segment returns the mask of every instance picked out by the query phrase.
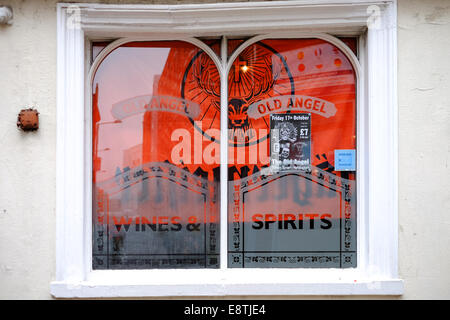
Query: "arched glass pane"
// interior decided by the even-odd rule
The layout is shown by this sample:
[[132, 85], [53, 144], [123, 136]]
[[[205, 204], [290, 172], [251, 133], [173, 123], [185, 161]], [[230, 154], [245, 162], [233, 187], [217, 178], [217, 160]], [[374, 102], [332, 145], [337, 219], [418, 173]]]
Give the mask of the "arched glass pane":
[[229, 196], [228, 239], [228, 267], [272, 268], [327, 267], [356, 267], [356, 75], [349, 60], [340, 49], [328, 42], [317, 39], [273, 39], [259, 42], [244, 49], [234, 61], [228, 77]]
[[123, 45], [114, 50], [101, 62], [92, 84], [93, 96], [92, 110], [93, 115], [93, 269], [200, 268], [217, 268], [219, 264], [219, 171], [220, 147], [217, 139], [220, 135], [220, 79], [215, 65], [203, 51], [191, 44], [179, 41], [135, 42]]

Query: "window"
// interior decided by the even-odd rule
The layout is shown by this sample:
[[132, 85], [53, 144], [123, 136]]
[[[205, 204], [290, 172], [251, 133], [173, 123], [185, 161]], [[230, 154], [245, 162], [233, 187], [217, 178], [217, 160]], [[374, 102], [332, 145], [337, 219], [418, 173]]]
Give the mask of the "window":
[[93, 163], [99, 163], [93, 172], [93, 269], [214, 268], [219, 268], [220, 231], [219, 227], [220, 213], [219, 167], [220, 159], [220, 98], [220, 76], [214, 63], [202, 50], [190, 43], [180, 41], [127, 42], [107, 55], [96, 71], [93, 83]]
[[[60, 118], [58, 152], [59, 176], [57, 253], [57, 281], [51, 284], [54, 296], [118, 296], [270, 294], [400, 294], [403, 283], [396, 278], [396, 165], [395, 47], [392, 43], [395, 2], [369, 7], [365, 0], [351, 6], [325, 4], [314, 19], [308, 19], [308, 7], [296, 2], [171, 6], [171, 10], [149, 6], [81, 5], [59, 4], [59, 81], [58, 105]], [[130, 18], [119, 32], [104, 33], [118, 23], [124, 24], [119, 15], [110, 15], [113, 9]], [[381, 20], [376, 29], [366, 29], [371, 7]], [[68, 24], [74, 11], [78, 14], [79, 27]], [[233, 22], [235, 10], [250, 18]], [[260, 30], [258, 19], [264, 15], [268, 30]], [[168, 11], [180, 17], [175, 28]], [[186, 17], [186, 12], [196, 19], [195, 29]], [[338, 22], [326, 21], [331, 11]], [[386, 63], [382, 71], [373, 69], [380, 63]], [[377, 43], [384, 49], [374, 54]], [[161, 19], [167, 21], [167, 27], [157, 23]], [[305, 32], [306, 28], [314, 28], [315, 32]]]
[[[241, 40], [219, 40], [208, 43], [214, 51], [220, 53], [222, 43], [226, 44], [228, 57], [235, 51], [227, 77], [228, 140], [228, 219], [227, 225], [228, 257], [220, 257], [220, 202], [227, 199], [220, 199], [220, 115], [221, 111], [220, 74], [214, 62], [204, 51], [190, 43], [179, 41], [128, 42], [116, 48], [103, 59], [96, 70], [92, 85], [93, 95], [93, 265], [93, 269], [219, 268], [220, 258], [228, 260], [228, 267], [356, 267], [356, 168], [355, 159], [350, 159], [354, 166], [348, 172], [336, 167], [335, 152], [342, 150], [356, 151], [356, 78], [351, 62], [338, 47], [319, 39], [269, 39], [250, 44]], [[356, 49], [356, 38], [348, 38], [348, 42]]]
[[[356, 207], [355, 202], [356, 180], [355, 171], [338, 171], [334, 166], [334, 151], [341, 149], [356, 150], [356, 78], [351, 62], [337, 46], [322, 39], [265, 39], [241, 48], [239, 55], [234, 54], [228, 80], [229, 155], [228, 188], [228, 267], [233, 268], [341, 268], [356, 266]], [[238, 45], [238, 41], [228, 41], [230, 51]]]

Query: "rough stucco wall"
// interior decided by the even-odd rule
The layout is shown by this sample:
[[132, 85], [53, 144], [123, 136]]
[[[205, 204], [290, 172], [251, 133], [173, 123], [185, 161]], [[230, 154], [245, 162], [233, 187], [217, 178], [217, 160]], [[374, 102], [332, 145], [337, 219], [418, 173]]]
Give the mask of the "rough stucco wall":
[[[2, 71], [0, 79], [0, 144], [2, 152], [0, 161], [0, 299], [50, 299], [49, 284], [55, 277], [55, 197], [56, 99], [56, 0], [44, 1], [7, 0], [0, 3], [11, 5], [14, 11], [14, 21], [12, 26], [0, 26], [0, 67]], [[450, 131], [450, 108], [447, 103], [450, 98], [450, 63], [447, 56], [450, 51], [450, 1], [420, 1], [400, 0], [398, 8], [399, 96], [399, 274], [405, 281], [405, 299], [426, 298], [450, 299], [450, 254], [448, 249], [450, 245], [450, 206], [448, 170]], [[15, 123], [20, 109], [32, 105], [36, 106], [40, 113], [40, 130], [34, 133], [23, 133], [17, 129]], [[96, 1], [104, 3], [194, 3], [219, 1]], [[298, 297], [275, 297], [285, 299]]]
[[450, 1], [415, 1], [401, 0], [398, 7], [398, 50], [399, 142], [399, 274], [405, 281], [405, 298], [435, 298], [450, 299], [450, 294], [450, 217], [450, 177], [449, 173], [450, 137], [450, 63], [449, 59], [450, 47]]
[[[49, 281], [55, 274], [55, 146], [56, 142], [55, 109], [56, 99], [55, 95], [56, 59], [56, 9], [37, 1], [18, 2], [2, 1], [0, 4], [10, 4], [14, 11], [14, 21], [12, 26], [0, 26], [0, 144], [1, 148], [0, 169], [0, 298], [48, 298]], [[21, 109], [30, 106], [36, 106], [40, 113], [40, 129], [34, 133], [22, 133], [16, 126], [17, 115]]]

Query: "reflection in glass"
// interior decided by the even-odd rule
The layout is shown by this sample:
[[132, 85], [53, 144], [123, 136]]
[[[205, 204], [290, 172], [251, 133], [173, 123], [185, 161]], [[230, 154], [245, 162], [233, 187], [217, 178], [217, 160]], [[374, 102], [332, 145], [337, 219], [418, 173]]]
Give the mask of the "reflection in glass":
[[[355, 73], [348, 58], [334, 45], [318, 39], [284, 39], [258, 42], [244, 49], [233, 63], [228, 75], [228, 127], [228, 170], [228, 266], [236, 268], [356, 267], [356, 158], [334, 158], [338, 155], [354, 154], [356, 147], [356, 100]], [[197, 47], [180, 41], [128, 43], [114, 50], [101, 62], [93, 82], [93, 269], [197, 268], [219, 268], [220, 148], [220, 75], [213, 61]], [[228, 41], [229, 55], [242, 43], [241, 39]], [[216, 53], [220, 51], [219, 42], [214, 39], [206, 42]], [[342, 172], [335, 169], [337, 161], [344, 164]], [[356, 51], [356, 42], [345, 39]]]
[[254, 44], [244, 49], [235, 60], [228, 76], [229, 181], [228, 192], [228, 266], [233, 268], [287, 268], [326, 267], [343, 268], [356, 266], [356, 212], [355, 167], [348, 171], [335, 171], [335, 150], [356, 150], [356, 120], [355, 73], [347, 57], [334, 45], [318, 39], [266, 40]]
[[[220, 118], [215, 102], [204, 93], [208, 90], [220, 91], [220, 79], [207, 78], [205, 64], [211, 69], [215, 68], [206, 54], [192, 44], [176, 41], [166, 42], [137, 42], [125, 44], [111, 52], [101, 63], [95, 75], [93, 85], [93, 269], [201, 268], [217, 268], [219, 264], [219, 172], [218, 168], [219, 142], [214, 140], [220, 127], [214, 118]], [[195, 127], [208, 129], [209, 140]]]

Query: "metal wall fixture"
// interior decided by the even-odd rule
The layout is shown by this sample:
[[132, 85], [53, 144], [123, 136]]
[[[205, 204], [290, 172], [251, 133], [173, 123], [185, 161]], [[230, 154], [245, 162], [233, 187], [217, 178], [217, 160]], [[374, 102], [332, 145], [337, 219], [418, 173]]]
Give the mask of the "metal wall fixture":
[[34, 131], [38, 130], [39, 126], [39, 112], [36, 110], [32, 108], [27, 108], [29, 109], [25, 109], [21, 110], [18, 116], [17, 122], [17, 126], [24, 131]]

